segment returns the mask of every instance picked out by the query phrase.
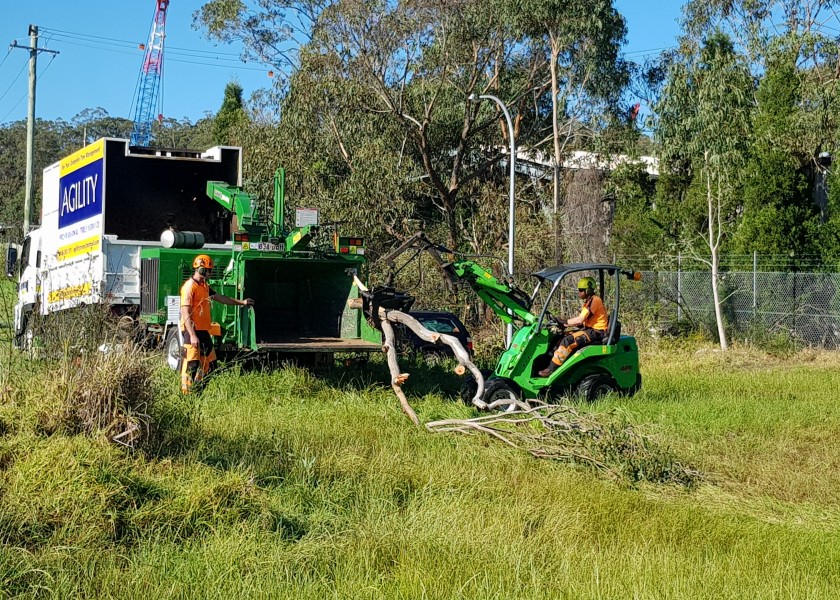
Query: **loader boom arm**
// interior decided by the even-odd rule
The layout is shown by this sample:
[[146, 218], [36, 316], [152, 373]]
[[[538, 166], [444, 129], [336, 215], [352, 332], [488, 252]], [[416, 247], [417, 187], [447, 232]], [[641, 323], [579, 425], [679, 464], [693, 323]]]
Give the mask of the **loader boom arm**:
[[503, 281], [472, 260], [447, 260], [443, 257], [454, 259], [453, 253], [445, 247], [434, 244], [422, 232], [418, 232], [381, 259], [390, 268], [385, 285], [392, 286], [396, 272], [396, 258], [402, 254], [412, 250], [418, 253], [424, 251], [431, 256], [443, 274], [450, 290], [458, 283], [466, 283], [493, 311], [505, 324], [520, 321], [530, 324], [536, 322], [536, 318], [529, 310], [531, 303], [529, 296], [508, 282]]
[[258, 224], [257, 217], [256, 203], [253, 197], [236, 186], [232, 186], [223, 182], [215, 181], [208, 181], [206, 189], [207, 196], [214, 200], [228, 210], [234, 213], [236, 217], [238, 226], [244, 228]]

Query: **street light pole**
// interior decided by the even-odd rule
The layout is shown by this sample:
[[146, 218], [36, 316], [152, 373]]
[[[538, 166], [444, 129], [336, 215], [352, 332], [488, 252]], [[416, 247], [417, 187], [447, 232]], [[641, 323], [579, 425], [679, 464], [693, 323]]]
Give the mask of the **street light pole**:
[[[514, 253], [515, 231], [515, 207], [514, 203], [515, 181], [515, 164], [516, 156], [513, 123], [509, 112], [505, 104], [497, 97], [489, 94], [477, 95], [473, 93], [467, 99], [475, 103], [480, 99], [488, 99], [494, 101], [501, 109], [505, 117], [507, 125], [510, 145], [509, 152], [509, 237], [508, 270], [511, 277], [514, 275]], [[506, 333], [506, 346], [510, 347], [513, 335], [513, 327], [511, 323], [508, 323]]]

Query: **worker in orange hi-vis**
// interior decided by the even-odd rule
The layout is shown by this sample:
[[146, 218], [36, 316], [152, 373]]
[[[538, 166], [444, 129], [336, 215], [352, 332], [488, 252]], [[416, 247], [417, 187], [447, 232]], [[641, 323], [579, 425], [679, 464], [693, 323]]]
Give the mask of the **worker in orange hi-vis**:
[[574, 326], [583, 326], [579, 330], [571, 332], [562, 339], [555, 350], [551, 362], [548, 367], [538, 372], [539, 377], [548, 377], [578, 348], [595, 343], [600, 343], [607, 334], [609, 326], [609, 319], [604, 304], [600, 297], [595, 294], [595, 280], [591, 277], [584, 277], [578, 283], [578, 292], [583, 304], [580, 315], [560, 322], [561, 327]]
[[207, 277], [215, 265], [210, 256], [202, 254], [195, 257], [192, 266], [195, 273], [181, 286], [180, 297], [180, 326], [184, 342], [185, 353], [181, 373], [181, 391], [186, 394], [190, 392], [193, 385], [202, 382], [215, 366], [216, 356], [210, 332], [211, 328], [211, 300], [230, 305], [253, 306], [253, 300], [249, 298], [242, 300], [235, 299], [215, 292], [207, 283]]

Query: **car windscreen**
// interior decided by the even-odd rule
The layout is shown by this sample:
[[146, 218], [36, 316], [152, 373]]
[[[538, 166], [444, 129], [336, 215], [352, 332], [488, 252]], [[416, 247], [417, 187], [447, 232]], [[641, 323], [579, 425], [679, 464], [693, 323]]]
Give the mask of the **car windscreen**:
[[458, 328], [451, 320], [443, 318], [421, 318], [418, 319], [426, 329], [438, 333], [450, 334], [459, 332]]

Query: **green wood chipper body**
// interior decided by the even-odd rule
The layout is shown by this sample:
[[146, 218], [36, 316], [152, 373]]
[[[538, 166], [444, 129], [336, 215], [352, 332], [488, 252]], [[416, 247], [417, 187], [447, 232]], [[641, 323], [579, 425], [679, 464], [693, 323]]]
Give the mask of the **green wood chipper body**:
[[208, 277], [208, 283], [215, 292], [239, 299], [253, 298], [254, 307], [231, 306], [216, 302], [212, 304], [212, 319], [219, 327], [214, 332], [214, 343], [218, 351], [248, 351], [295, 354], [318, 353], [330, 355], [341, 352], [353, 353], [378, 351], [381, 347], [379, 332], [370, 326], [361, 313], [348, 307], [348, 300], [358, 297], [357, 281], [366, 264], [363, 239], [333, 235], [324, 243], [318, 243], [323, 237], [320, 225], [308, 224], [286, 231], [283, 226], [283, 173], [279, 170], [275, 182], [275, 210], [273, 219], [259, 220], [253, 198], [237, 187], [218, 182], [208, 182], [206, 194], [232, 213], [232, 239], [230, 243], [198, 248], [158, 247], [143, 249], [141, 257], [142, 291], [140, 316], [148, 323], [157, 325], [170, 336], [177, 333], [181, 285], [193, 274], [192, 263], [197, 254], [210, 255], [215, 265]]

